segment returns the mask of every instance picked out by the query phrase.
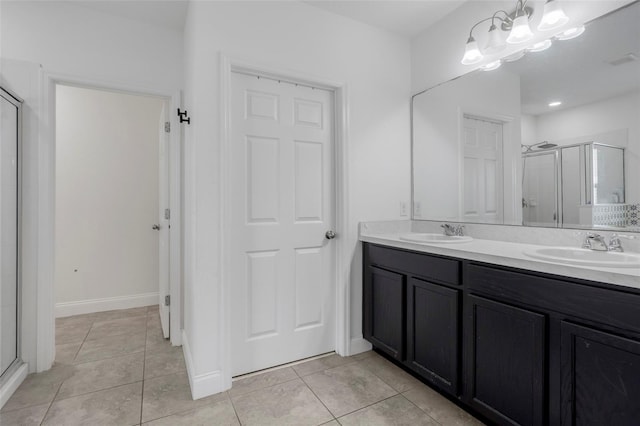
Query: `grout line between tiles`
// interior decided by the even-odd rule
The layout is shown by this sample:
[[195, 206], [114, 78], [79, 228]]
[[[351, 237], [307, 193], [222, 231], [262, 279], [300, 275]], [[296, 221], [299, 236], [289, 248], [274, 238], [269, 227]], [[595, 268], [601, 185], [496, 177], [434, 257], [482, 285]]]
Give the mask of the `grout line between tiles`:
[[[144, 393], [146, 361], [147, 348], [148, 324], [148, 315], [144, 315], [146, 319], [145, 326], [144, 348], [143, 355], [143, 364], [141, 393], [140, 414], [140, 420], [139, 424], [142, 424], [143, 413], [144, 401]], [[145, 312], [148, 314], [149, 308], [148, 310], [148, 306]]]
[[61, 388], [64, 381], [60, 383], [60, 384], [57, 391], [47, 409], [47, 410], [40, 423], [40, 425], [42, 425], [47, 417], [47, 416], [49, 413], [53, 404], [56, 400], [56, 398]]
[[341, 424], [340, 420], [339, 419], [351, 414], [355, 413], [359, 411], [364, 410], [373, 406], [379, 403], [387, 400], [402, 394], [396, 393], [398, 394], [392, 395], [390, 396], [374, 402], [365, 406], [344, 414], [335, 419]]
[[[438, 425], [442, 425], [438, 420], [433, 417], [428, 413], [416, 404], [411, 400], [404, 395], [404, 393], [400, 393], [401, 396], [408, 401], [417, 408], [430, 418]], [[406, 391], [405, 391], [406, 393], [414, 389], [410, 389]]]
[[[321, 403], [330, 414], [333, 418], [333, 419], [337, 421], [337, 417], [335, 415], [326, 405], [322, 399], [318, 396], [304, 379], [304, 378], [299, 375], [298, 376], [297, 370], [296, 372], [294, 368], [294, 371], [298, 377], [311, 392], [316, 398], [317, 400], [321, 402]], [[323, 372], [327, 370], [326, 369], [321, 371]]]
[[231, 397], [230, 393], [227, 390], [227, 396], [231, 404], [235, 414], [238, 421], [238, 424], [242, 426], [242, 422], [241, 421], [238, 413], [232, 398]]

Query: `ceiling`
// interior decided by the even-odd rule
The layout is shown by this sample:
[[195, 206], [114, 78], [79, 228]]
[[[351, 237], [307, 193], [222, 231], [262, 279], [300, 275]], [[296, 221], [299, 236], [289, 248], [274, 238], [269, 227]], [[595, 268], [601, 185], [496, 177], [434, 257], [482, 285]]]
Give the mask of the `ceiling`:
[[377, 27], [384, 29], [409, 38], [414, 37], [439, 20], [463, 4], [466, 0], [424, 0], [420, 1], [394, 0], [303, 0], [304, 3]]
[[[518, 61], [506, 64], [502, 67], [504, 72], [512, 72], [520, 75], [522, 112], [526, 114], [537, 115], [585, 104], [627, 93], [640, 89], [640, 59], [613, 66], [610, 62], [620, 59], [631, 53], [640, 58], [640, 3], [635, 3], [630, 6], [594, 21], [587, 25], [585, 33], [575, 39], [564, 41], [556, 41], [548, 50], [537, 53], [530, 53]], [[556, 100], [562, 101], [562, 106], [551, 109], [547, 104]]]
[[[410, 38], [415, 36], [434, 23], [461, 5], [466, 0], [323, 0], [301, 0], [306, 4], [374, 26]], [[188, 5], [188, 0], [80, 0], [72, 2], [105, 13], [158, 25], [180, 31], [184, 29], [185, 21]]]

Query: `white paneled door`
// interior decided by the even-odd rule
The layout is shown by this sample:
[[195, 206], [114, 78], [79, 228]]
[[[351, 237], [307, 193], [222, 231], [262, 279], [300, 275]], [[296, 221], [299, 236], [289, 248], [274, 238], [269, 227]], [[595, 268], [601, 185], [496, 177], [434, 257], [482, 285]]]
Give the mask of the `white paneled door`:
[[462, 196], [463, 216], [465, 221], [487, 223], [502, 223], [503, 215], [503, 164], [502, 160], [503, 142], [503, 124], [482, 119], [465, 116], [463, 126], [463, 177], [462, 181], [464, 186]]
[[232, 372], [235, 376], [335, 350], [335, 288], [334, 243], [326, 237], [327, 231], [333, 230], [335, 222], [334, 172], [333, 92], [233, 72], [232, 76], [231, 121], [231, 173], [232, 183], [231, 228], [228, 233], [232, 252], [229, 276], [231, 280], [232, 356]]

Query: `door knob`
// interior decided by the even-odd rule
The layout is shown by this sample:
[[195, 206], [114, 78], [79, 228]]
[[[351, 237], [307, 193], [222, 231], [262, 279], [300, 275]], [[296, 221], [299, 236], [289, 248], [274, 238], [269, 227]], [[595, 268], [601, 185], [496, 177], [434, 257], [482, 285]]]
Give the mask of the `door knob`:
[[152, 227], [153, 230], [160, 230], [160, 225], [156, 224], [155, 223]]
[[325, 233], [325, 235], [326, 239], [330, 240], [335, 238], [336, 237], [336, 233], [332, 230], [330, 230]]

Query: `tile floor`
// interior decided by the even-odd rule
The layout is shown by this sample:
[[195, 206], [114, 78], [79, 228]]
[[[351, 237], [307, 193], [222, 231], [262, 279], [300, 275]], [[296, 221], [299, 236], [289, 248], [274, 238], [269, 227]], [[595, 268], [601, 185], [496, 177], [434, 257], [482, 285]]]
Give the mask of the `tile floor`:
[[437, 393], [377, 354], [369, 352], [344, 359], [336, 354], [235, 380], [230, 391], [195, 401], [191, 399], [182, 351], [162, 338], [157, 306], [82, 315], [58, 319], [56, 323], [56, 363], [50, 371], [30, 375], [0, 411], [0, 425], [92, 425], [240, 425], [477, 425], [481, 423]]

